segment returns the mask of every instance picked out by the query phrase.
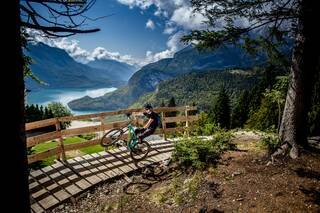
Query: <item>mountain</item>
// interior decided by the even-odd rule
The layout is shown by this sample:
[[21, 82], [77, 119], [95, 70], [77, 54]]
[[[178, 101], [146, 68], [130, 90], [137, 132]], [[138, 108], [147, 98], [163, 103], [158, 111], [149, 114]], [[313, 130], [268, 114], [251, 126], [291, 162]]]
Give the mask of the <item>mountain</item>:
[[68, 105], [71, 109], [78, 110], [110, 110], [128, 107], [128, 106], [132, 104], [142, 95], [155, 90], [158, 84], [162, 81], [172, 79], [178, 76], [193, 72], [197, 73], [209, 70], [214, 70], [214, 71], [239, 68], [246, 69], [263, 63], [265, 57], [260, 56], [256, 57], [249, 56], [244, 50], [232, 46], [222, 47], [214, 51], [199, 51], [190, 45], [175, 54], [172, 58], [163, 59], [145, 66], [135, 73], [129, 80], [127, 85], [121, 89], [97, 98], [83, 97], [84, 98], [74, 100], [68, 103]]
[[33, 62], [30, 66], [33, 73], [40, 79], [48, 84], [47, 86], [41, 85], [28, 78], [26, 80], [27, 89], [36, 90], [42, 88], [54, 89], [61, 88], [87, 88], [110, 87], [118, 87], [124, 85], [125, 81], [119, 78], [113, 76], [109, 76], [110, 71], [107, 71], [103, 69], [93, 68], [87, 65], [76, 62], [73, 58], [69, 56], [67, 52], [61, 49], [49, 46], [43, 43], [32, 44], [28, 43], [28, 50], [24, 53], [31, 57]]
[[85, 65], [87, 65], [93, 68], [100, 69], [105, 71], [105, 75], [109, 76], [115, 79], [119, 79], [123, 81], [128, 81], [129, 79], [133, 74], [136, 70], [136, 67], [133, 66], [125, 63], [109, 59], [95, 59], [94, 61], [90, 61], [90, 62]]
[[209, 107], [223, 85], [228, 91], [232, 100], [236, 99], [240, 91], [244, 90], [248, 90], [257, 83], [262, 76], [262, 72], [258, 72], [254, 70], [242, 70], [235, 69], [231, 70], [220, 70], [188, 73], [169, 80], [165, 80], [159, 83], [155, 91], [143, 95], [130, 107], [137, 108], [142, 107], [144, 103], [148, 102], [155, 106], [159, 106], [162, 102], [166, 104], [173, 96], [177, 105], [192, 105], [194, 102], [199, 108], [206, 109], [210, 108]]

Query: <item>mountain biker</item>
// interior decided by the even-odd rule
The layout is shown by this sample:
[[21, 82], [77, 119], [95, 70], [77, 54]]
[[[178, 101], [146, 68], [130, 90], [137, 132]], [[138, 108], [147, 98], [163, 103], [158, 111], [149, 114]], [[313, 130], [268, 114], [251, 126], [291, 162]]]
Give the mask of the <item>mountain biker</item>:
[[143, 113], [145, 116], [149, 118], [148, 122], [145, 124], [143, 128], [139, 128], [135, 130], [135, 132], [138, 136], [140, 144], [141, 143], [143, 139], [153, 134], [155, 131], [158, 125], [158, 119], [160, 119], [158, 114], [153, 111], [153, 108], [151, 104], [148, 103], [144, 105], [144, 109], [145, 111]]

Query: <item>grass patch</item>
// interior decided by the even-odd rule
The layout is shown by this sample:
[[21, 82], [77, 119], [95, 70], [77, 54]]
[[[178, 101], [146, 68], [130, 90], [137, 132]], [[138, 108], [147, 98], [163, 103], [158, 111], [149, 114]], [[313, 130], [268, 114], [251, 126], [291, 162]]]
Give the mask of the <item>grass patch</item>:
[[201, 183], [203, 182], [203, 175], [201, 171], [196, 171], [192, 176], [191, 178], [183, 180], [181, 177], [175, 177], [169, 185], [154, 190], [154, 191], [151, 195], [151, 201], [159, 205], [166, 203], [166, 204], [181, 205], [181, 204], [191, 202], [195, 200], [199, 192]]
[[127, 195], [123, 195], [117, 200], [119, 201], [114, 202], [110, 201], [112, 202], [108, 201], [106, 202], [102, 205], [100, 210], [103, 212], [114, 212], [116, 210], [124, 208], [130, 201], [130, 199], [132, 198]]
[[267, 150], [269, 155], [270, 155], [276, 151], [276, 150], [279, 146], [280, 142], [277, 134], [273, 133], [264, 133], [260, 142], [258, 145], [258, 147], [262, 149]]
[[[59, 143], [58, 141], [54, 140], [50, 141], [36, 145], [37, 146], [32, 147], [32, 154], [40, 153], [41, 152], [58, 147]], [[78, 143], [93, 139], [95, 136], [95, 134], [86, 134], [82, 135], [71, 137], [64, 139], [64, 143], [65, 145]], [[95, 145], [89, 147], [81, 148], [80, 151], [86, 154], [90, 154], [102, 151], [105, 149], [99, 145]], [[40, 166], [41, 167], [47, 166], [53, 164], [55, 159], [58, 158], [54, 155], [41, 161]]]

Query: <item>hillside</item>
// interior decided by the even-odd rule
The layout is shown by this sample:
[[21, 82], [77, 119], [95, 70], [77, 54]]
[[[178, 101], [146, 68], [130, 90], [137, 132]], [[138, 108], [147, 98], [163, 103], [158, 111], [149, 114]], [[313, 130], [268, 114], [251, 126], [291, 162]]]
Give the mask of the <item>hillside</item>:
[[38, 43], [36, 44], [29, 44], [28, 49], [25, 53], [31, 57], [33, 61], [30, 67], [34, 74], [40, 79], [48, 84], [47, 86], [40, 85], [32, 80], [30, 79], [26, 79], [27, 88], [31, 89], [31, 90], [43, 88], [53, 89], [62, 88], [85, 88], [108, 87], [118, 87], [125, 84], [125, 81], [119, 78], [111, 71], [107, 71], [103, 69], [93, 68], [87, 65], [76, 62], [73, 58], [69, 56], [67, 52], [61, 49], [52, 47], [42, 43]]
[[119, 80], [124, 81], [128, 81], [129, 79], [133, 74], [136, 70], [136, 67], [133, 66], [125, 63], [109, 59], [96, 59], [92, 61], [91, 61], [85, 65], [91, 66], [90, 67], [102, 70], [104, 70], [105, 75], [113, 78]]
[[[261, 212], [265, 213], [278, 212], [303, 212], [318, 213], [320, 206], [320, 158], [316, 151], [302, 152], [299, 160], [285, 159], [277, 161], [274, 165], [267, 166], [269, 159], [267, 152], [261, 145], [261, 135], [253, 132], [238, 131], [234, 133], [233, 143], [238, 147], [233, 150], [229, 150], [222, 154], [215, 164], [202, 171], [178, 170], [174, 161], [167, 166], [156, 164], [150, 167], [150, 175], [144, 170], [130, 174], [125, 178], [102, 184], [92, 190], [77, 197], [77, 202], [69, 202], [56, 207], [52, 212], [57, 213], [80, 212], [78, 213], [93, 212], [154, 212], [165, 213], [188, 212], [218, 213], [225, 212]], [[164, 168], [162, 173], [156, 173], [159, 169]], [[129, 177], [132, 182], [127, 182]]]
[[250, 88], [257, 83], [261, 75], [255, 71], [235, 70], [227, 70], [223, 71], [207, 71], [199, 73], [197, 72], [186, 74], [176, 78], [160, 82], [155, 92], [152, 92], [142, 96], [131, 107], [141, 107], [145, 102], [149, 102], [158, 107], [163, 102], [168, 103], [169, 98], [174, 97], [177, 105], [190, 105], [193, 103], [202, 108], [207, 108], [212, 102], [214, 97], [218, 92], [220, 88], [224, 85], [231, 94], [231, 99], [235, 98], [239, 92]]
[[69, 107], [74, 110], [97, 110], [95, 109], [108, 110], [122, 108], [132, 105], [141, 95], [145, 95], [146, 93], [154, 91], [159, 83], [164, 80], [168, 80], [192, 72], [201, 72], [209, 70], [215, 70], [213, 71], [236, 68], [248, 68], [263, 63], [263, 57], [252, 57], [246, 54], [245, 51], [235, 47], [222, 47], [214, 51], [208, 51], [200, 52], [196, 49], [190, 46], [176, 53], [173, 58], [163, 59], [157, 62], [149, 64], [143, 67], [130, 78], [127, 85], [118, 91], [96, 98], [83, 97], [83, 98], [74, 100], [68, 103]]

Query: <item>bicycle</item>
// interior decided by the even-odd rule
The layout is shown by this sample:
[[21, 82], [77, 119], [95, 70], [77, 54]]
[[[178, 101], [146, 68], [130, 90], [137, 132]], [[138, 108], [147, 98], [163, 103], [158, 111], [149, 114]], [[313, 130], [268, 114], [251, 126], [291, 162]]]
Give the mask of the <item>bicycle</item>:
[[149, 143], [148, 142], [143, 140], [144, 141], [139, 142], [139, 140], [138, 136], [135, 132], [135, 130], [136, 126], [132, 125], [132, 121], [131, 114], [130, 113], [126, 114], [126, 115], [129, 120], [130, 120], [128, 124], [124, 127], [116, 128], [110, 130], [103, 135], [100, 141], [100, 145], [104, 147], [109, 147], [115, 144], [120, 141], [120, 140], [125, 133], [128, 132], [128, 140], [123, 140], [123, 141], [130, 153], [131, 158], [136, 161], [139, 161], [145, 159], [150, 151], [151, 147]]

